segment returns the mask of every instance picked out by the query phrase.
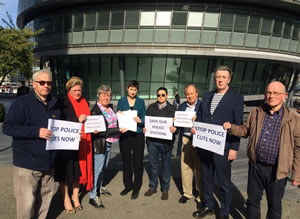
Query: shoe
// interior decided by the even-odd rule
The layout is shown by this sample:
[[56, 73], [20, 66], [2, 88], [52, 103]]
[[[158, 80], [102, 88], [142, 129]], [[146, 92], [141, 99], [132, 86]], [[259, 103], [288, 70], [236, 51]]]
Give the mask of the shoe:
[[134, 200], [138, 198], [139, 192], [140, 191], [133, 191], [131, 195], [131, 199]]
[[64, 210], [65, 210], [67, 214], [75, 214], [76, 212], [76, 210], [72, 207], [71, 209], [67, 209], [64, 204]]
[[89, 204], [90, 204], [96, 208], [103, 209], [106, 207], [102, 204], [102, 200], [98, 197], [96, 196], [95, 198], [89, 199]]
[[202, 210], [205, 206], [203, 202], [200, 201], [199, 203], [196, 199], [196, 207], [198, 210]]
[[212, 215], [214, 213], [214, 209], [211, 209], [207, 207], [203, 208], [202, 210], [198, 210], [192, 213], [194, 214], [192, 216], [196, 218], [202, 218], [206, 216], [207, 215]]
[[220, 219], [229, 219], [229, 215], [220, 215]]
[[123, 189], [120, 193], [121, 196], [124, 196], [128, 194], [132, 189], [124, 188], [126, 189]]
[[168, 191], [162, 191], [161, 200], [168, 200], [169, 195], [168, 197]]
[[113, 195], [104, 187], [101, 187], [100, 190], [100, 194], [106, 197], [109, 197]]
[[190, 199], [185, 196], [182, 196], [181, 198], [180, 196], [179, 203], [183, 204], [187, 202], [187, 200], [188, 200]]
[[148, 196], [146, 197], [152, 196], [155, 192], [156, 194], [157, 190], [152, 188], [149, 188], [144, 194], [144, 196]]
[[75, 206], [75, 204], [74, 200], [71, 200], [72, 203], [76, 211], [80, 211], [84, 209], [83, 208], [81, 204], [80, 204], [77, 206]]

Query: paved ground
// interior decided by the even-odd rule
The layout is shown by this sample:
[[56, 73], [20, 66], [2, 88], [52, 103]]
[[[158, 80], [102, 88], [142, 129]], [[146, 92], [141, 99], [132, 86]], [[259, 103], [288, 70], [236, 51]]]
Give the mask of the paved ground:
[[[150, 197], [144, 197], [143, 194], [148, 188], [148, 177], [147, 173], [148, 161], [148, 157], [145, 149], [145, 162], [144, 181], [138, 200], [130, 200], [130, 193], [125, 197], [118, 195], [123, 188], [122, 179], [121, 162], [118, 145], [113, 146], [111, 161], [105, 179], [107, 189], [113, 193], [112, 197], [103, 197], [103, 202], [106, 208], [103, 210], [96, 209], [88, 204], [89, 195], [85, 192], [80, 193], [84, 210], [73, 215], [68, 215], [63, 211], [62, 198], [56, 183], [56, 188], [52, 202], [49, 211], [49, 218], [69, 218], [76, 219], [89, 218], [117, 219], [121, 218], [128, 219], [159, 218], [166, 219], [173, 218], [177, 219], [186, 218], [192, 218], [192, 213], [195, 209], [196, 204], [193, 200], [189, 200], [186, 204], [179, 204], [178, 200], [180, 196], [181, 187], [180, 174], [180, 159], [172, 157], [173, 171], [171, 183], [169, 200], [165, 201], [160, 200], [160, 192]], [[1, 196], [0, 201], [0, 219], [6, 219], [15, 218], [15, 202], [13, 194], [11, 150], [11, 139], [2, 134], [2, 124], [0, 124], [0, 192]], [[232, 174], [232, 178], [234, 185], [234, 189], [232, 206], [230, 214], [232, 218], [245, 218], [245, 209], [247, 174], [247, 160], [245, 151], [247, 140], [242, 140], [238, 159], [233, 163]], [[288, 181], [283, 203], [283, 219], [294, 219], [299, 218], [300, 212], [300, 189], [295, 187], [290, 186]], [[264, 196], [262, 203], [262, 219], [266, 214], [266, 201]], [[216, 200], [218, 200], [218, 187], [216, 184]], [[208, 219], [217, 218], [214, 216], [208, 217]], [[174, 155], [176, 150], [173, 150]]]

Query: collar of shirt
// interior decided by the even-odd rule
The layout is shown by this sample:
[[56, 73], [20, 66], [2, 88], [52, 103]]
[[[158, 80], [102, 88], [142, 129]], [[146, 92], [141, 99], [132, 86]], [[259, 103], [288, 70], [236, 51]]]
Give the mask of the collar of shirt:
[[35, 91], [34, 92], [36, 99], [44, 105], [46, 106], [48, 103], [48, 98], [49, 100], [48, 96], [47, 98], [44, 102], [40, 97], [40, 95], [39, 97]]
[[198, 101], [198, 98], [194, 104], [189, 104], [187, 101], [186, 105], [187, 103], [187, 107], [191, 108], [196, 106], [196, 105]]
[[167, 106], [167, 102], [165, 102], [165, 103], [161, 105], [158, 103], [158, 107], [160, 111], [161, 110]]
[[283, 114], [284, 108], [282, 105], [281, 108], [277, 111], [273, 112], [273, 114], [270, 113], [270, 110], [267, 110], [267, 112], [269, 115], [273, 115], [276, 114], [280, 116]]

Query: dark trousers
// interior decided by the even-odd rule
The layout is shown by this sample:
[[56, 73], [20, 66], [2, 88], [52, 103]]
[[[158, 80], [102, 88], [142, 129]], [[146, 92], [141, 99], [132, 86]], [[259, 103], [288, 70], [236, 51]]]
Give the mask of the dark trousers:
[[133, 189], [133, 191], [139, 191], [142, 185], [143, 172], [143, 168], [144, 148], [145, 147], [144, 134], [142, 133], [136, 133], [134, 134], [121, 136], [119, 144], [120, 146], [120, 152], [122, 157], [123, 167], [123, 181], [125, 188], [129, 189]]
[[220, 187], [221, 194], [220, 201], [221, 204], [220, 215], [229, 215], [230, 207], [232, 199], [232, 193], [231, 170], [231, 163], [227, 159], [228, 155], [228, 151], [225, 151], [224, 156], [220, 155], [198, 148], [197, 150], [200, 157], [201, 162], [202, 178], [202, 187], [204, 195], [205, 206], [211, 209], [215, 208], [215, 203], [213, 195], [214, 191], [214, 174], [216, 174]]
[[171, 161], [172, 149], [165, 153], [165, 148], [164, 144], [157, 142], [149, 140], [147, 146], [149, 158], [150, 167], [149, 180], [149, 187], [153, 189], [157, 189], [158, 184], [159, 172], [160, 163], [159, 159], [161, 158], [162, 167], [162, 171], [160, 180], [161, 186], [161, 191], [168, 191], [170, 186], [170, 180], [172, 173], [172, 168]]
[[266, 191], [268, 205], [267, 218], [270, 219], [280, 219], [282, 211], [282, 203], [281, 203], [284, 193], [285, 186], [288, 178], [285, 178], [280, 180], [276, 180], [276, 172], [277, 168], [276, 166], [266, 165], [259, 163], [253, 164], [249, 163], [248, 178], [248, 186], [247, 191], [248, 195], [247, 204], [247, 219], [254, 219], [261, 218], [260, 211], [260, 204], [262, 197], [264, 188]]

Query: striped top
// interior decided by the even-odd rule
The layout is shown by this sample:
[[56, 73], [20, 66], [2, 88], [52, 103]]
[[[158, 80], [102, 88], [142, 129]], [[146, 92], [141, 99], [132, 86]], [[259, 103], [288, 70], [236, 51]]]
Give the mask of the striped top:
[[213, 114], [215, 110], [222, 98], [223, 98], [224, 94], [219, 94], [215, 93], [212, 100], [210, 108], [210, 111], [211, 115]]

